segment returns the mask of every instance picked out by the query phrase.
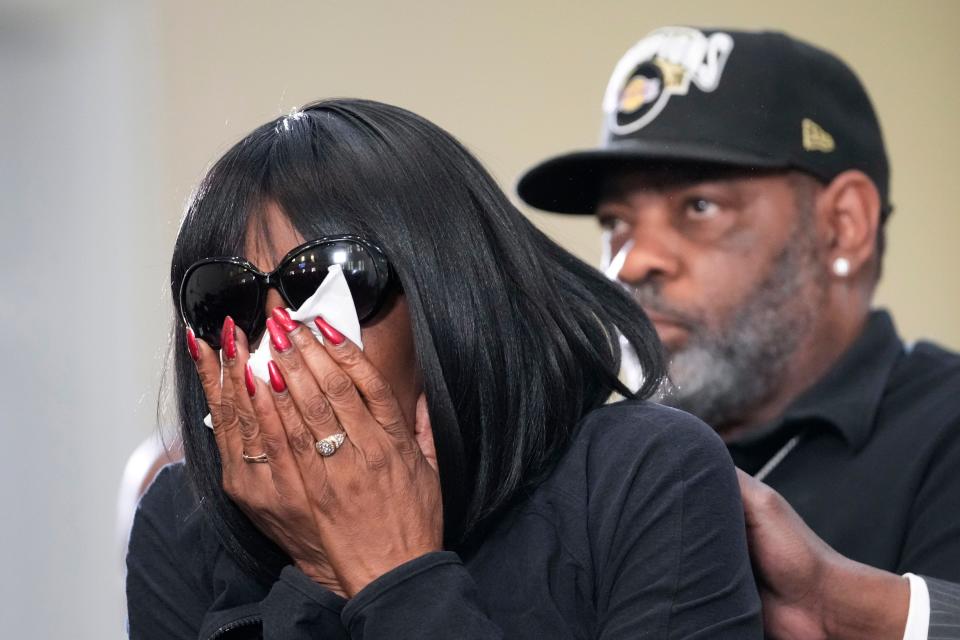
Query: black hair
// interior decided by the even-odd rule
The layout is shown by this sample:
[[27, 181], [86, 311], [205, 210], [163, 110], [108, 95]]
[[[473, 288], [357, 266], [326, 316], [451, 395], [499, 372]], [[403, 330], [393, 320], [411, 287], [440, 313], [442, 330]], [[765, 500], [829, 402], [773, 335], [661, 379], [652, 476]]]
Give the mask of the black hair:
[[[190, 202], [175, 245], [170, 277], [174, 300], [187, 267], [206, 257], [242, 255], [247, 228], [262, 218], [265, 204], [275, 202], [305, 239], [346, 232], [365, 237], [383, 249], [398, 276], [408, 307], [436, 445], [443, 496], [446, 547], [465, 548], [518, 497], [549, 473], [570, 442], [581, 418], [616, 392], [631, 398], [648, 398], [664, 377], [664, 361], [656, 334], [643, 312], [620, 287], [546, 238], [511, 203], [479, 163], [454, 137], [420, 117], [400, 108], [372, 101], [324, 100], [254, 129], [212, 166]], [[228, 552], [247, 572], [263, 580], [273, 579], [288, 559], [261, 535], [223, 492], [219, 456], [212, 432], [202, 424], [207, 409], [194, 364], [183, 347], [174, 350], [177, 404], [188, 473], [203, 509]], [[633, 393], [619, 381], [620, 333], [636, 353], [646, 377], [641, 388]], [[173, 336], [182, 342], [186, 327], [177, 307]]]

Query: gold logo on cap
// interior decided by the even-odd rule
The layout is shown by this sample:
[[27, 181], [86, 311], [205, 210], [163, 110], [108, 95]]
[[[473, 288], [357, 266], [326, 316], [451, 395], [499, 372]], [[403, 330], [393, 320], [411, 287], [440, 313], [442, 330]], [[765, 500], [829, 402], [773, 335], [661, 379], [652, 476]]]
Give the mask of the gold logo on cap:
[[643, 128], [661, 113], [672, 96], [686, 96], [692, 86], [704, 93], [710, 93], [717, 89], [727, 60], [734, 47], [733, 36], [724, 32], [712, 32], [708, 34], [688, 27], [665, 27], [652, 32], [635, 44], [618, 62], [607, 86], [603, 102], [607, 130], [618, 136], [628, 135]]
[[660, 94], [661, 81], [657, 78], [650, 78], [642, 76], [634, 76], [621, 93], [618, 109], [621, 113], [632, 113], [640, 109], [643, 105], [654, 101]]
[[835, 143], [833, 137], [817, 123], [808, 118], [802, 119], [802, 140], [803, 148], [808, 151], [816, 151], [829, 153], [835, 150]]
[[664, 87], [677, 91], [682, 90], [685, 81], [689, 82], [687, 79], [688, 71], [683, 65], [671, 62], [657, 56], [653, 62], [660, 70], [663, 76]]

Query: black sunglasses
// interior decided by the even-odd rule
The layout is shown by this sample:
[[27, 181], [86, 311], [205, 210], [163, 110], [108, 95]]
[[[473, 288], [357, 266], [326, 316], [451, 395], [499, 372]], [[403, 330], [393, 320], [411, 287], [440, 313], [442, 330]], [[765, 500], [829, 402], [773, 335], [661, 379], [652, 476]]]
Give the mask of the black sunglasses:
[[265, 303], [268, 289], [275, 288], [290, 308], [298, 308], [314, 293], [327, 275], [329, 266], [336, 264], [341, 266], [361, 323], [372, 319], [380, 309], [397, 280], [383, 252], [365, 239], [350, 235], [324, 236], [294, 248], [280, 262], [276, 269], [270, 273], [261, 272], [243, 257], [217, 257], [200, 260], [187, 269], [180, 288], [180, 306], [185, 321], [195, 334], [216, 349], [220, 349], [220, 334], [224, 320], [229, 314], [252, 341], [264, 331], [266, 319]]

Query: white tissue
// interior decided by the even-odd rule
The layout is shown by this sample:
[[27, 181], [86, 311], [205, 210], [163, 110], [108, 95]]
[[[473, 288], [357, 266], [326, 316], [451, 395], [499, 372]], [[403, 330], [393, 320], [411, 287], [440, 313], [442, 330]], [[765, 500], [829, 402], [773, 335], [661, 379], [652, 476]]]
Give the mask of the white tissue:
[[[314, 294], [309, 297], [297, 310], [286, 309], [292, 320], [303, 323], [323, 343], [322, 335], [314, 323], [314, 319], [319, 316], [363, 350], [359, 320], [349, 288], [340, 265], [330, 265], [328, 269], [328, 273]], [[272, 359], [269, 336], [265, 332], [258, 348], [249, 358], [248, 363], [255, 377], [269, 383], [268, 363]], [[212, 420], [209, 414], [204, 419], [204, 424], [212, 429]]]
[[609, 240], [604, 242], [604, 249], [605, 255], [601, 264], [605, 265], [603, 270], [606, 277], [610, 280], [615, 282], [619, 282], [619, 275], [625, 263], [627, 257], [633, 247], [634, 241], [631, 239], [626, 242], [612, 259], [608, 260]]
[[[645, 378], [639, 359], [633, 347], [621, 333], [619, 339], [621, 351], [621, 363], [620, 378], [629, 389], [636, 392], [642, 385]], [[605, 231], [603, 241], [604, 252], [601, 264], [606, 278], [618, 284], [629, 292], [631, 287], [619, 279], [619, 275], [625, 264], [626, 258], [633, 249], [634, 243], [632, 239], [627, 241], [614, 256], [610, 257], [611, 235], [610, 231]]]

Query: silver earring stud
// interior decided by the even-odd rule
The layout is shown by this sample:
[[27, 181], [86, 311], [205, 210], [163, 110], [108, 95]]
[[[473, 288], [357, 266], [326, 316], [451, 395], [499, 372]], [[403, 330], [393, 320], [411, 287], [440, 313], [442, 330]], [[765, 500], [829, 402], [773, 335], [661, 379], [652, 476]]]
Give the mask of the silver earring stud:
[[839, 257], [834, 260], [832, 267], [833, 271], [837, 277], [845, 277], [849, 275], [850, 269], [850, 264], [849, 260], [843, 257]]

